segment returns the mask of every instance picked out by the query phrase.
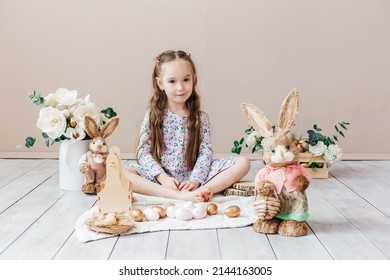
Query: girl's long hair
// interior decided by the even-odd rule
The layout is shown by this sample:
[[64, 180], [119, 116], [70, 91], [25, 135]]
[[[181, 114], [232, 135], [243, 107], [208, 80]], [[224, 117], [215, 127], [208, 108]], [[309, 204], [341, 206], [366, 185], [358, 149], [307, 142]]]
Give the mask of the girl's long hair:
[[[186, 102], [186, 106], [189, 112], [188, 121], [188, 125], [189, 139], [186, 152], [187, 170], [191, 170], [194, 168], [198, 155], [201, 138], [200, 134], [200, 97], [197, 91], [197, 78], [195, 65], [189, 54], [183, 51], [173, 51], [169, 50], [160, 54], [156, 59], [154, 70], [152, 76], [152, 96], [149, 103], [150, 112], [149, 119], [149, 123], [151, 138], [151, 153], [157, 163], [164, 167], [161, 161], [163, 146], [163, 135], [162, 131], [163, 123], [163, 118], [167, 105], [167, 97], [164, 91], [160, 89], [157, 83], [157, 78], [161, 76], [161, 69], [163, 64], [177, 59], [181, 59], [189, 62], [192, 68], [194, 84], [192, 93]], [[137, 151], [137, 160], [138, 158], [139, 147]]]

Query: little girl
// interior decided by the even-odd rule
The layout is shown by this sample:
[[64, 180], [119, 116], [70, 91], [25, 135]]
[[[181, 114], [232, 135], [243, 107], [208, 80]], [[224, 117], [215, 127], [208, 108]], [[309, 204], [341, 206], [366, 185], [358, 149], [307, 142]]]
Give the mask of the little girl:
[[198, 202], [211, 200], [212, 194], [220, 192], [241, 179], [249, 171], [250, 165], [246, 157], [231, 157], [217, 160], [213, 160], [213, 151], [211, 146], [210, 127], [208, 115], [200, 110], [200, 97], [197, 91], [197, 77], [194, 63], [189, 54], [183, 51], [166, 51], [157, 56], [152, 77], [153, 92], [149, 105], [149, 109], [146, 113], [142, 124], [139, 144], [137, 152], [137, 160], [139, 165], [134, 165], [126, 171], [126, 176], [132, 183], [134, 193]]

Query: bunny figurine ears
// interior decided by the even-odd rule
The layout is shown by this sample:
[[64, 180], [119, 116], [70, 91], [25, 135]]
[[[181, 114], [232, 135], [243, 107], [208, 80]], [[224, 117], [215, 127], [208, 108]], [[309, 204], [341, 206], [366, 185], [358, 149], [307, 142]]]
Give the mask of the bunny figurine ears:
[[108, 122], [102, 127], [100, 131], [97, 124], [93, 118], [89, 116], [85, 116], [84, 120], [85, 122], [85, 129], [88, 135], [92, 138], [100, 137], [105, 138], [106, 138], [111, 135], [119, 123], [119, 117], [114, 117], [108, 120]]
[[[277, 133], [287, 133], [295, 121], [297, 117], [299, 109], [299, 92], [297, 89], [293, 89], [284, 100], [281, 106], [278, 122], [277, 128]], [[264, 112], [254, 105], [247, 103], [241, 104], [241, 109], [245, 117], [251, 126], [264, 137], [268, 138], [274, 136], [272, 125], [269, 121], [265, 116]]]

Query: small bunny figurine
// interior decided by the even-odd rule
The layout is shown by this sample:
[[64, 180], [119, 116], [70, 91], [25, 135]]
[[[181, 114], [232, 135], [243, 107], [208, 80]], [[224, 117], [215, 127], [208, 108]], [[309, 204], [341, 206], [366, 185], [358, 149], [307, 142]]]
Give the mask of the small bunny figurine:
[[89, 144], [89, 151], [80, 158], [79, 163], [79, 169], [84, 174], [85, 178], [84, 182], [82, 186], [82, 191], [85, 193], [94, 194], [98, 193], [101, 189], [106, 176], [106, 168], [105, 164], [108, 153], [108, 149], [106, 141], [106, 138], [112, 134], [119, 122], [119, 117], [112, 118], [99, 130], [98, 126], [94, 119], [86, 115], [84, 119], [86, 133], [92, 138]]
[[307, 231], [306, 221], [308, 217], [308, 204], [305, 190], [309, 185], [311, 178], [310, 173], [303, 167], [298, 164], [298, 149], [295, 144], [291, 132], [289, 130], [296, 119], [299, 108], [299, 93], [297, 89], [293, 89], [284, 100], [282, 104], [277, 127], [275, 133], [271, 124], [260, 109], [251, 104], [241, 104], [242, 111], [247, 120], [259, 134], [265, 137], [264, 144], [263, 159], [265, 165], [257, 174], [255, 180], [255, 198], [253, 205], [257, 214], [258, 218], [253, 226], [254, 230], [261, 233], [278, 233], [285, 236], [301, 236], [306, 235]]

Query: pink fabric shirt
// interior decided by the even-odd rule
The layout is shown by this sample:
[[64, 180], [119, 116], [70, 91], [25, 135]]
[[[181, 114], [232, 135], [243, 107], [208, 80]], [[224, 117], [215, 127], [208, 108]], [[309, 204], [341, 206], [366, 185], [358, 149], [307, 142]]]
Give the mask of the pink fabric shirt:
[[277, 193], [279, 194], [284, 186], [288, 192], [296, 191], [294, 186], [293, 182], [296, 177], [300, 175], [305, 176], [310, 182], [312, 179], [310, 173], [303, 167], [297, 163], [284, 167], [279, 167], [273, 168], [275, 167], [266, 166], [260, 170], [257, 174], [255, 178], [255, 182], [256, 186], [260, 180], [268, 180], [272, 182], [275, 186]]

